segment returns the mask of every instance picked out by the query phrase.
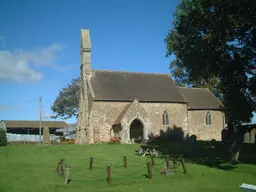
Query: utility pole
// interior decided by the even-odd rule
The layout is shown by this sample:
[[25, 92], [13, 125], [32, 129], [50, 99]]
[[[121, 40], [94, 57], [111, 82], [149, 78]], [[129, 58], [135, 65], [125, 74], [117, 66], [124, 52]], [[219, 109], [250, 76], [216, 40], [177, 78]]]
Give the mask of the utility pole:
[[39, 114], [40, 112], [39, 116], [40, 114], [39, 127], [39, 143], [41, 146], [41, 128], [42, 124], [41, 126], [42, 116], [42, 97], [39, 97]]

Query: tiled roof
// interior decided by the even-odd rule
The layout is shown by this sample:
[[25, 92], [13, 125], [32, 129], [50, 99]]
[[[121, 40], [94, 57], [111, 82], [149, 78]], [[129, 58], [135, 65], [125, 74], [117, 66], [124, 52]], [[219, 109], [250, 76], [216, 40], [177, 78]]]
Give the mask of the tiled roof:
[[170, 75], [166, 74], [139, 73], [133, 72], [109, 71], [104, 71], [94, 70], [92, 77], [91, 82], [95, 97], [94, 99], [97, 100], [123, 101], [132, 101], [136, 99], [140, 102], [181, 102], [186, 103], [178, 88], [173, 80]]

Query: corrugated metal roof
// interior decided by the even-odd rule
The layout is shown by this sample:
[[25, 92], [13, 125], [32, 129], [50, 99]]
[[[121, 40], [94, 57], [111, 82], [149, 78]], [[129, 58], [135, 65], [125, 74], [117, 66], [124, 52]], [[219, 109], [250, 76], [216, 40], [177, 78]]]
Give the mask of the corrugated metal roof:
[[[23, 120], [25, 121], [19, 120], [2, 120], [5, 124], [7, 128], [39, 128], [39, 121], [35, 121]], [[42, 127], [55, 128], [63, 128], [67, 127], [67, 124], [63, 121], [41, 121], [41, 125]]]

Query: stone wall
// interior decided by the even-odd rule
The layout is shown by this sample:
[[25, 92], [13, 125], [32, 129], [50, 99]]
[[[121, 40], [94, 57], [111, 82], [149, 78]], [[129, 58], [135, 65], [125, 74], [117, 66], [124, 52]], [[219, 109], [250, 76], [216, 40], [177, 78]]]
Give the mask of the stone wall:
[[[186, 104], [172, 103], [141, 103], [141, 104], [145, 110], [146, 112], [147, 110], [148, 115], [151, 119], [152, 123], [152, 133], [155, 135], [160, 133], [160, 129], [164, 131], [169, 127], [177, 126], [182, 128], [185, 134], [188, 130], [187, 129], [187, 106]], [[165, 110], [167, 111], [169, 119], [169, 126], [163, 125], [163, 114]]]
[[[182, 128], [185, 133], [189, 132], [187, 131], [187, 104], [167, 103], [140, 103], [140, 106], [146, 111], [151, 123], [150, 127], [153, 134], [159, 134], [161, 130], [165, 131], [168, 126], [163, 126], [162, 116], [165, 110], [168, 112], [169, 120], [169, 126], [172, 127], [175, 125]], [[91, 127], [93, 125], [94, 135], [94, 143], [101, 141], [108, 141], [112, 135], [111, 130], [112, 126], [121, 112], [124, 108], [130, 102], [103, 102], [97, 101], [99, 102], [93, 101], [92, 109], [90, 117], [92, 121]]]
[[[220, 111], [206, 110], [189, 110], [188, 113], [188, 127], [190, 135], [195, 134], [199, 140], [209, 140], [214, 139], [220, 141], [221, 139], [221, 132], [224, 127], [225, 123], [224, 118], [224, 113]], [[206, 125], [206, 115], [208, 111], [210, 112], [211, 116], [211, 125]]]
[[127, 104], [130, 104], [127, 102], [98, 102], [94, 101], [92, 104], [92, 109], [90, 117], [92, 122], [90, 128], [91, 130], [91, 127], [94, 131], [94, 143], [96, 143], [102, 141], [109, 141], [111, 133], [112, 126], [123, 109]]

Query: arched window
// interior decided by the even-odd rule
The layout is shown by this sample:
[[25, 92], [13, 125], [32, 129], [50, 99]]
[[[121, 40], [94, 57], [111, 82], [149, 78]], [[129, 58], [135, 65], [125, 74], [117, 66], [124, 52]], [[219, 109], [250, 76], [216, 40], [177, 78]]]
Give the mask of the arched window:
[[211, 125], [211, 115], [209, 111], [206, 113], [206, 125]]
[[165, 110], [163, 114], [163, 118], [162, 116], [163, 120], [163, 125], [169, 125], [169, 120], [167, 111]]

